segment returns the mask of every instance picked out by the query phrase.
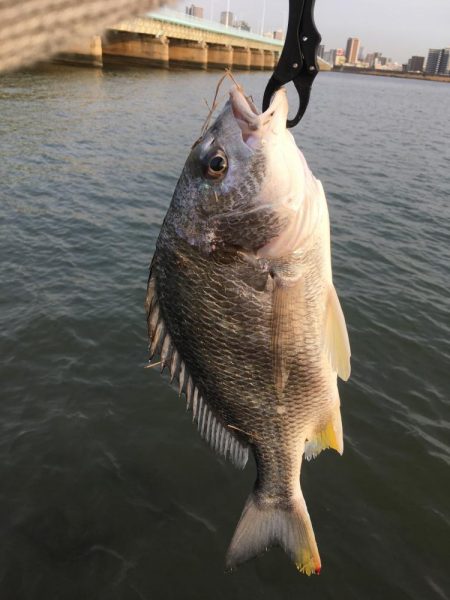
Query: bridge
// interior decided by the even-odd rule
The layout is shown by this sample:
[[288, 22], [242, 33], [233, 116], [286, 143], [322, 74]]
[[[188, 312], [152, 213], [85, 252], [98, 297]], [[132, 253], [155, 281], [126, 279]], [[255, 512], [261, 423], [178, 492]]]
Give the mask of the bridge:
[[[74, 48], [59, 56], [60, 60], [97, 66], [132, 65], [155, 67], [217, 68], [250, 69], [256, 70], [273, 69], [277, 62], [283, 46], [283, 41], [263, 36], [212, 21], [165, 9], [121, 22], [108, 29], [101, 38], [97, 36], [87, 47]], [[319, 60], [321, 69], [329, 70], [329, 64]]]

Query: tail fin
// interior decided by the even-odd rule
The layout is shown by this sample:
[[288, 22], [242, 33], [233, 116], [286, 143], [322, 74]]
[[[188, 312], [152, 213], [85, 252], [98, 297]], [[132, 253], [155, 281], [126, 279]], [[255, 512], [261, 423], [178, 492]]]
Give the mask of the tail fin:
[[274, 506], [265, 506], [258, 502], [253, 492], [248, 499], [228, 550], [226, 560], [226, 567], [231, 569], [266, 550], [272, 545], [280, 545], [294, 562], [299, 571], [308, 575], [320, 573], [321, 564], [316, 542], [310, 519], [304, 499], [300, 494], [287, 509]]

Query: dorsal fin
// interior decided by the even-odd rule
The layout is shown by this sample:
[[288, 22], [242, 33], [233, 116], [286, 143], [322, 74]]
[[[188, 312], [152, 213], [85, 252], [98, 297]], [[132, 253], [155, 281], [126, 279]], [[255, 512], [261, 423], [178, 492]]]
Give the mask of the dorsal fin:
[[201, 393], [194, 379], [190, 374], [186, 365], [174, 344], [163, 318], [156, 292], [156, 281], [150, 270], [145, 306], [147, 313], [150, 359], [159, 353], [161, 362], [161, 371], [166, 367], [170, 373], [171, 381], [177, 380], [180, 396], [183, 392], [186, 396], [187, 410], [191, 409], [193, 413], [193, 420], [197, 425], [200, 434], [217, 453], [230, 460], [236, 466], [242, 470], [248, 461], [248, 446], [244, 445], [227, 425], [222, 422]]

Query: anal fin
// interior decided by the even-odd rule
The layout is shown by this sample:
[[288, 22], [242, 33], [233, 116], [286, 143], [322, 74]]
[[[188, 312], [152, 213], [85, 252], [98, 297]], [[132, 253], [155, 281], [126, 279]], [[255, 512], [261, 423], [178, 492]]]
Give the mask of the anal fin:
[[311, 435], [305, 444], [304, 453], [306, 460], [310, 460], [317, 457], [323, 450], [330, 448], [335, 450], [342, 455], [343, 451], [343, 442], [342, 423], [339, 404], [334, 410], [329, 420], [323, 428]]
[[198, 410], [196, 415], [194, 412], [194, 420], [197, 420], [197, 424], [198, 430], [202, 438], [209, 444], [212, 449], [225, 458], [230, 460], [237, 468], [242, 469], [245, 467], [248, 460], [248, 446], [243, 445], [232, 430], [225, 425], [217, 416], [205, 400], [198, 393]]

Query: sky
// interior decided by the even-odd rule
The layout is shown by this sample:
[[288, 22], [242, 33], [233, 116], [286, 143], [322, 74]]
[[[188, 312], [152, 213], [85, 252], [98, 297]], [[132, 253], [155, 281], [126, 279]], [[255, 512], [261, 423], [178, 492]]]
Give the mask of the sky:
[[[336, 48], [345, 48], [347, 37], [359, 37], [366, 53], [377, 51], [397, 62], [404, 63], [413, 55], [426, 56], [429, 48], [439, 48], [450, 47], [450, 0], [316, 0], [315, 17], [316, 23], [327, 49]], [[219, 20], [221, 11], [226, 10], [229, 2], [230, 11], [238, 18], [247, 21], [254, 31], [260, 32], [264, 12], [264, 30], [268, 31], [285, 27], [287, 23], [289, 0], [194, 0], [180, 2], [180, 8], [193, 3], [204, 8], [206, 19], [212, 14], [215, 20]]]

